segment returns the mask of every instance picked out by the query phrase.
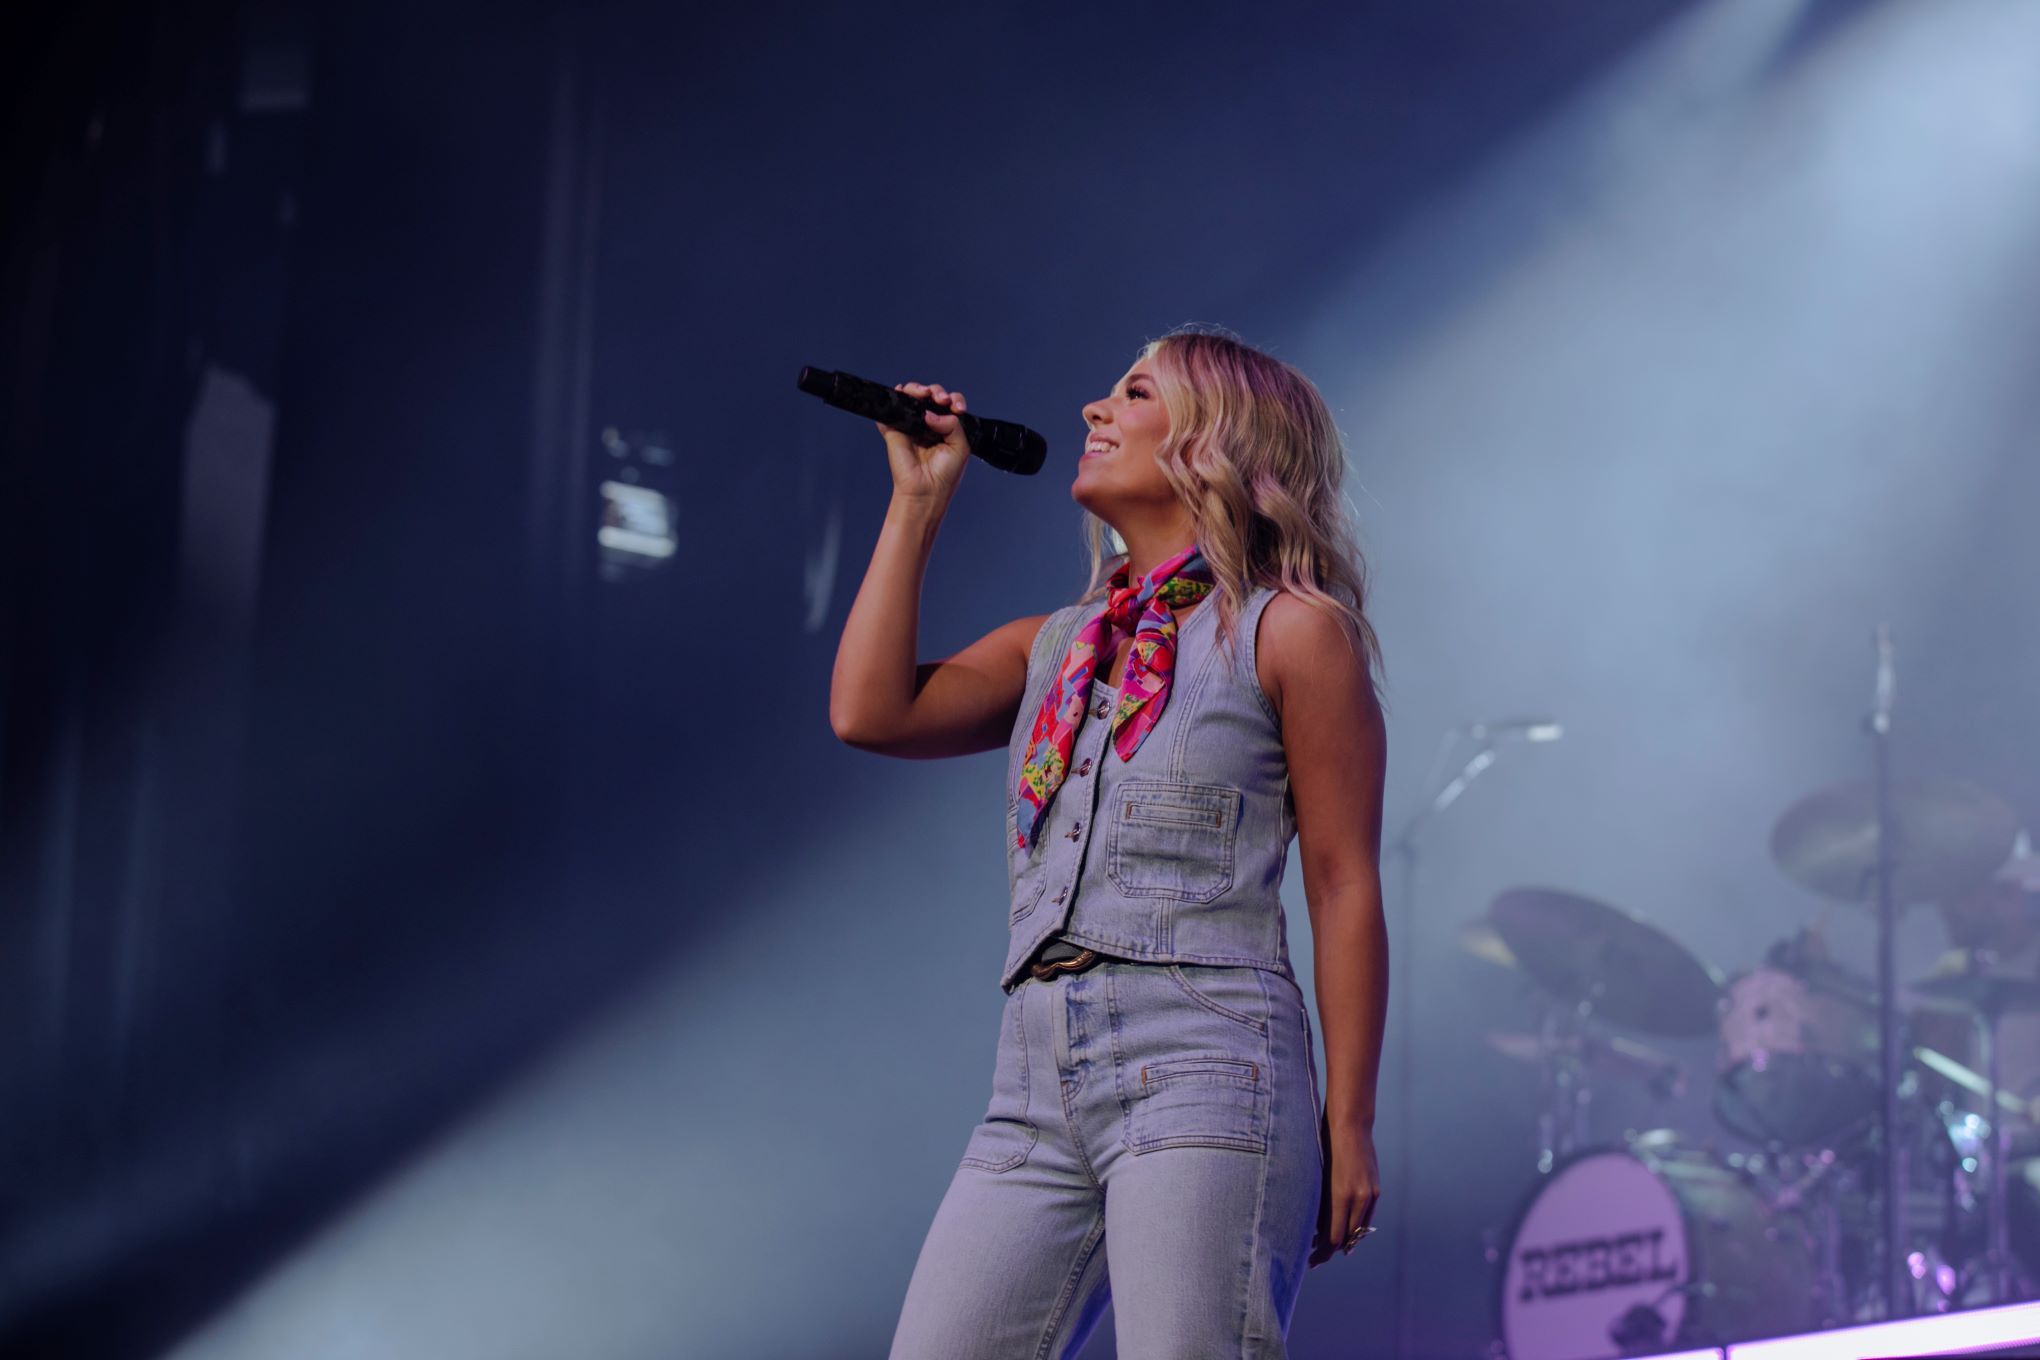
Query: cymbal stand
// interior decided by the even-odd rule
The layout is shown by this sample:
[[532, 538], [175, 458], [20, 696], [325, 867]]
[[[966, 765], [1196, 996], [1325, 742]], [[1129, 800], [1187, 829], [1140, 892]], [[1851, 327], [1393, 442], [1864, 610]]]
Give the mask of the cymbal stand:
[[1894, 822], [1891, 805], [1889, 742], [1895, 685], [1892, 641], [1888, 624], [1879, 623], [1875, 635], [1877, 662], [1874, 709], [1864, 722], [1874, 747], [1877, 844], [1874, 872], [1877, 906], [1878, 1002], [1882, 1098], [1879, 1122], [1883, 1177], [1882, 1218], [1884, 1300], [1888, 1319], [1909, 1316], [1910, 1297], [1903, 1225], [1903, 1199], [1906, 1180], [1899, 1105], [1902, 1053], [1898, 1024], [1895, 938], [1897, 907], [1894, 896]]
[[1818, 1247], [1817, 1276], [1824, 1315], [1822, 1326], [1835, 1326], [1848, 1316], [1849, 1287], [1841, 1256], [1842, 1235], [1841, 1200], [1855, 1193], [1848, 1164], [1830, 1147], [1796, 1158], [1798, 1172], [1788, 1175], [1784, 1158], [1771, 1159], [1777, 1175], [1776, 1187], [1763, 1195], [1772, 1212], [1804, 1214], [1819, 1225], [1814, 1234]]
[[2000, 1105], [2001, 1079], [1998, 1029], [2003, 1013], [2003, 1003], [1994, 996], [1978, 1009], [1978, 1035], [1989, 1093], [1987, 1098], [1990, 1178], [1985, 1210], [1986, 1251], [1980, 1265], [1990, 1304], [2012, 1302], [2014, 1295], [2013, 1275], [2008, 1233], [2007, 1162], [2009, 1147], [2009, 1128]]
[[[1401, 862], [1400, 922], [1395, 947], [1402, 953], [1402, 982], [1394, 988], [1398, 1041], [1397, 1122], [1402, 1184], [1413, 1185], [1413, 1050], [1414, 1026], [1411, 1004], [1415, 972], [1419, 857], [1416, 835], [1430, 820], [1448, 809], [1497, 758], [1497, 742], [1485, 726], [1456, 727], [1445, 732], [1433, 764], [1433, 778], [1461, 737], [1476, 735], [1480, 744], [1458, 773], [1417, 807], [1390, 846]], [[1394, 1356], [1403, 1357], [1411, 1352], [1412, 1312], [1408, 1305], [1409, 1193], [1400, 1197], [1398, 1249], [1394, 1255], [1392, 1297]]]
[[1575, 1008], [1548, 1007], [1540, 1030], [1541, 1069], [1537, 1167], [1540, 1174], [1548, 1174], [1560, 1159], [1568, 1156], [1586, 1143], [1591, 1087], [1583, 1077], [1589, 1037], [1583, 1032], [1589, 1001]]

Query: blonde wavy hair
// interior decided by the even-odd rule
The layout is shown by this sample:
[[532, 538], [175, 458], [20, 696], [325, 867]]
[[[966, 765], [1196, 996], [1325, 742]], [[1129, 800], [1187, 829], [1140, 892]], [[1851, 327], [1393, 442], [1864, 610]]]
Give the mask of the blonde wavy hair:
[[[1156, 453], [1163, 473], [1193, 516], [1199, 544], [1216, 580], [1221, 641], [1235, 648], [1238, 616], [1251, 591], [1264, 585], [1278, 587], [1342, 620], [1366, 664], [1378, 699], [1383, 664], [1378, 638], [1366, 615], [1367, 569], [1342, 483], [1346, 465], [1344, 442], [1320, 391], [1302, 372], [1221, 330], [1184, 327], [1147, 342], [1137, 358], [1149, 362], [1171, 429]], [[1107, 548], [1108, 524], [1088, 510], [1082, 511], [1091, 575], [1078, 604], [1102, 598], [1126, 553]]]

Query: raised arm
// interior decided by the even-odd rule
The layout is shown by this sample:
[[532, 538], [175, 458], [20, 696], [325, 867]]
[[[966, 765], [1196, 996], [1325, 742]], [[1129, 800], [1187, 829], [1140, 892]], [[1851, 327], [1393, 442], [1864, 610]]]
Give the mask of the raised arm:
[[[839, 739], [860, 749], [909, 758], [956, 756], [1002, 747], [1008, 741], [1025, 685], [1027, 658], [1046, 614], [1014, 619], [943, 660], [916, 664], [921, 587], [937, 531], [969, 457], [955, 415], [930, 414], [929, 427], [945, 436], [944, 443], [925, 448], [882, 425], [895, 487], [870, 563], [847, 617], [832, 674], [829, 721]], [[930, 396], [958, 412], [966, 409], [964, 398], [937, 385], [899, 384], [908, 394]]]
[[[903, 646], [895, 642], [891, 651], [852, 640], [857, 623], [854, 605], [839, 650], [832, 693], [832, 724], [839, 739], [860, 749], [898, 757], [927, 759], [970, 754], [1004, 747], [1010, 738], [1025, 685], [1027, 660], [1034, 640], [1048, 615], [1023, 617], [999, 626], [948, 658], [915, 664], [912, 616]], [[854, 708], [842, 697], [853, 692], [882, 698], [871, 708]], [[884, 625], [872, 625], [864, 633], [890, 632]]]

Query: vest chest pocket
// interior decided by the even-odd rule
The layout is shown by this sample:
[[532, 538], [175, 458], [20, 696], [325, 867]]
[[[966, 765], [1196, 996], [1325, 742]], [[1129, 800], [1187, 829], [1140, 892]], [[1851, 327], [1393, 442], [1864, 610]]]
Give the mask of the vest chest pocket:
[[1123, 780], [1114, 790], [1107, 870], [1110, 879], [1123, 895], [1165, 897], [1206, 903], [1225, 893], [1233, 884], [1235, 844], [1242, 794], [1237, 788], [1225, 785], [1139, 779]]

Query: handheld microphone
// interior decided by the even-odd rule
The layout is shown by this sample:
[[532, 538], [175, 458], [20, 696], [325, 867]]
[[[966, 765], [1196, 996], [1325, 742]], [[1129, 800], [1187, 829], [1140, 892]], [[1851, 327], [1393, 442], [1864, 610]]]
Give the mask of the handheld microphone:
[[1467, 735], [1479, 740], [1521, 740], [1531, 742], [1549, 742], [1559, 740], [1563, 734], [1562, 725], [1554, 719], [1538, 717], [1518, 717], [1498, 719], [1470, 724], [1461, 729]]
[[[953, 414], [931, 398], [911, 398], [907, 393], [843, 372], [804, 366], [798, 375], [797, 386], [833, 406], [873, 420], [903, 432], [923, 447], [941, 443], [942, 438], [926, 426], [925, 412]], [[1020, 475], [1038, 474], [1046, 458], [1046, 438], [1022, 424], [983, 418], [967, 412], [958, 414], [971, 453], [999, 470]]]

